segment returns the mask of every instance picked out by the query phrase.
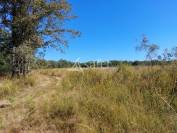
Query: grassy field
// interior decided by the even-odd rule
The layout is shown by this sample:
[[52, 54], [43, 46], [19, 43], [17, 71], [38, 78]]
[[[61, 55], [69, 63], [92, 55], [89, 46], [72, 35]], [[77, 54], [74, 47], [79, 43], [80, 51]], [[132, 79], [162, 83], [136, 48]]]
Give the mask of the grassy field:
[[177, 70], [176, 66], [152, 67], [132, 67], [123, 65], [113, 69], [86, 69], [82, 71], [78, 71], [70, 69], [57, 69], [35, 70], [25, 79], [11, 80], [7, 78], [0, 82], [0, 100], [8, 100], [12, 103], [9, 107], [0, 109], [0, 128], [1, 132], [14, 133], [85, 133], [117, 133], [121, 132], [136, 133], [173, 133], [177, 132], [177, 81]]

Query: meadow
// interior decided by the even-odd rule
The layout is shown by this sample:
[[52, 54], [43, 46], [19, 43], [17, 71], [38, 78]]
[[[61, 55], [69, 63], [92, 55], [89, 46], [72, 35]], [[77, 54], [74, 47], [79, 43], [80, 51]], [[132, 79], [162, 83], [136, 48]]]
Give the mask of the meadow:
[[177, 69], [176, 65], [147, 67], [139, 66], [134, 67], [126, 65], [120, 65], [113, 69], [109, 68], [105, 69], [84, 69], [84, 71], [72, 69], [45, 69], [35, 70], [28, 76], [24, 79], [18, 79], [12, 80], [6, 77], [0, 82], [0, 100], [9, 100], [12, 104], [5, 108], [0, 109], [0, 128], [1, 132], [16, 133], [64, 133], [135, 133], [173, 133], [177, 132]]

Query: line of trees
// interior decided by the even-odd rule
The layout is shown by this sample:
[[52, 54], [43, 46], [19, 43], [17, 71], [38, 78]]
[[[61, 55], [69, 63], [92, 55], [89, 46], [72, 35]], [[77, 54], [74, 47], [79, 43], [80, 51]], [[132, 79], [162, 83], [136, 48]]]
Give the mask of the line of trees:
[[116, 67], [123, 64], [125, 65], [136, 66], [142, 66], [159, 65], [169, 65], [175, 62], [173, 61], [164, 61], [166, 62], [158, 60], [148, 61], [125, 61], [113, 60], [100, 62], [96, 61], [82, 62], [75, 62], [64, 60], [62, 59], [57, 61], [49, 60], [44, 60], [38, 59], [33, 67], [35, 69], [39, 69], [43, 68], [41, 69], [54, 68], [67, 68], [80, 67], [85, 68], [102, 67]]
[[[34, 64], [32, 66], [33, 69], [39, 69], [56, 68], [65, 68], [80, 67], [84, 68], [95, 67], [116, 67], [122, 64], [134, 66], [142, 66], [159, 65], [163, 65], [164, 63], [164, 61], [155, 60], [151, 61], [123, 61], [113, 60], [100, 62], [96, 61], [82, 62], [75, 62], [64, 60], [62, 59], [57, 61], [49, 60], [40, 59], [36, 59]], [[1, 75], [9, 72], [10, 74], [10, 67], [11, 67], [8, 62], [8, 61], [4, 56], [0, 55], [0, 73]], [[165, 64], [168, 65], [172, 63], [172, 61], [166, 61]]]
[[164, 65], [177, 64], [177, 47], [172, 48], [171, 50], [167, 49], [166, 49], [160, 54], [159, 55], [158, 51], [160, 48], [157, 44], [151, 43], [149, 41], [147, 36], [143, 35], [142, 39], [138, 46], [137, 45], [136, 50], [140, 51], [144, 51], [146, 54], [146, 60], [142, 61], [125, 61], [113, 60], [100, 62], [96, 61], [90, 61], [82, 63], [80, 62], [73, 62], [65, 60], [54, 61], [50, 61], [37, 59], [35, 64], [36, 64], [35, 68], [63, 68], [80, 67], [84, 68], [95, 67], [116, 67], [122, 64], [124, 64], [134, 66], [145, 66]]
[[158, 51], [160, 48], [157, 44], [151, 43], [149, 41], [147, 36], [143, 35], [142, 39], [138, 46], [137, 45], [136, 50], [140, 51], [144, 51], [146, 54], [146, 60], [142, 61], [123, 61], [115, 60], [99, 62], [97, 61], [90, 61], [82, 63], [80, 62], [73, 62], [65, 60], [54, 61], [50, 61], [37, 59], [35, 64], [36, 64], [35, 68], [63, 68], [80, 67], [84, 68], [95, 67], [116, 67], [122, 64], [124, 64], [134, 66], [144, 66], [165, 65], [176, 64], [177, 66], [177, 47], [172, 48], [171, 50], [167, 49], [166, 49], [160, 54], [159, 55]]

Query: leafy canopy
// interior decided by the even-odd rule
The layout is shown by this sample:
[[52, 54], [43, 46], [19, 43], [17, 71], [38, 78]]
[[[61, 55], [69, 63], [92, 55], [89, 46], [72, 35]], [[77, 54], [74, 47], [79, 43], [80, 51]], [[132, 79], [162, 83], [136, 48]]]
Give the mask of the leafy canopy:
[[65, 0], [1, 0], [0, 3], [0, 50], [3, 51], [3, 50], [12, 51], [13, 46], [14, 47], [20, 47], [21, 45], [29, 47], [33, 50], [37, 49], [38, 48], [45, 48], [50, 46], [61, 50], [62, 46], [67, 46], [67, 41], [63, 38], [65, 38], [65, 33], [69, 33], [74, 36], [79, 35], [79, 32], [71, 29], [68, 29], [64, 28], [64, 22], [73, 18], [75, 17], [71, 15], [71, 5]]

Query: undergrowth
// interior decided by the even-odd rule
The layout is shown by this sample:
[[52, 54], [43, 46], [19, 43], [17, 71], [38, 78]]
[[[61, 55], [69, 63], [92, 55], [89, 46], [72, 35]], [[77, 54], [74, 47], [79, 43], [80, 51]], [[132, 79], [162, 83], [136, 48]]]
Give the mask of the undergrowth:
[[[54, 94], [48, 96], [36, 106], [36, 111], [29, 116], [26, 120], [26, 125], [30, 123], [32, 127], [38, 125], [38, 126], [60, 132], [80, 132], [87, 133], [93, 132], [97, 133], [130, 132], [143, 132], [166, 133], [177, 132], [177, 113], [176, 115], [177, 107], [177, 82], [176, 84], [177, 76], [177, 71], [176, 67], [151, 67], [153, 68], [139, 67], [119, 66], [116, 70], [108, 71], [95, 69], [97, 70], [72, 71], [68, 72], [61, 82], [61, 85], [54, 85], [49, 89], [55, 90]], [[51, 75], [48, 71], [47, 73]]]
[[1, 81], [0, 86], [0, 99], [4, 99], [7, 98], [12, 97], [19, 91], [28, 87], [34, 87], [36, 84], [36, 77], [37, 79], [36, 75], [32, 74], [28, 75], [27, 77], [23, 78], [14, 79], [6, 78], [5, 79]]

